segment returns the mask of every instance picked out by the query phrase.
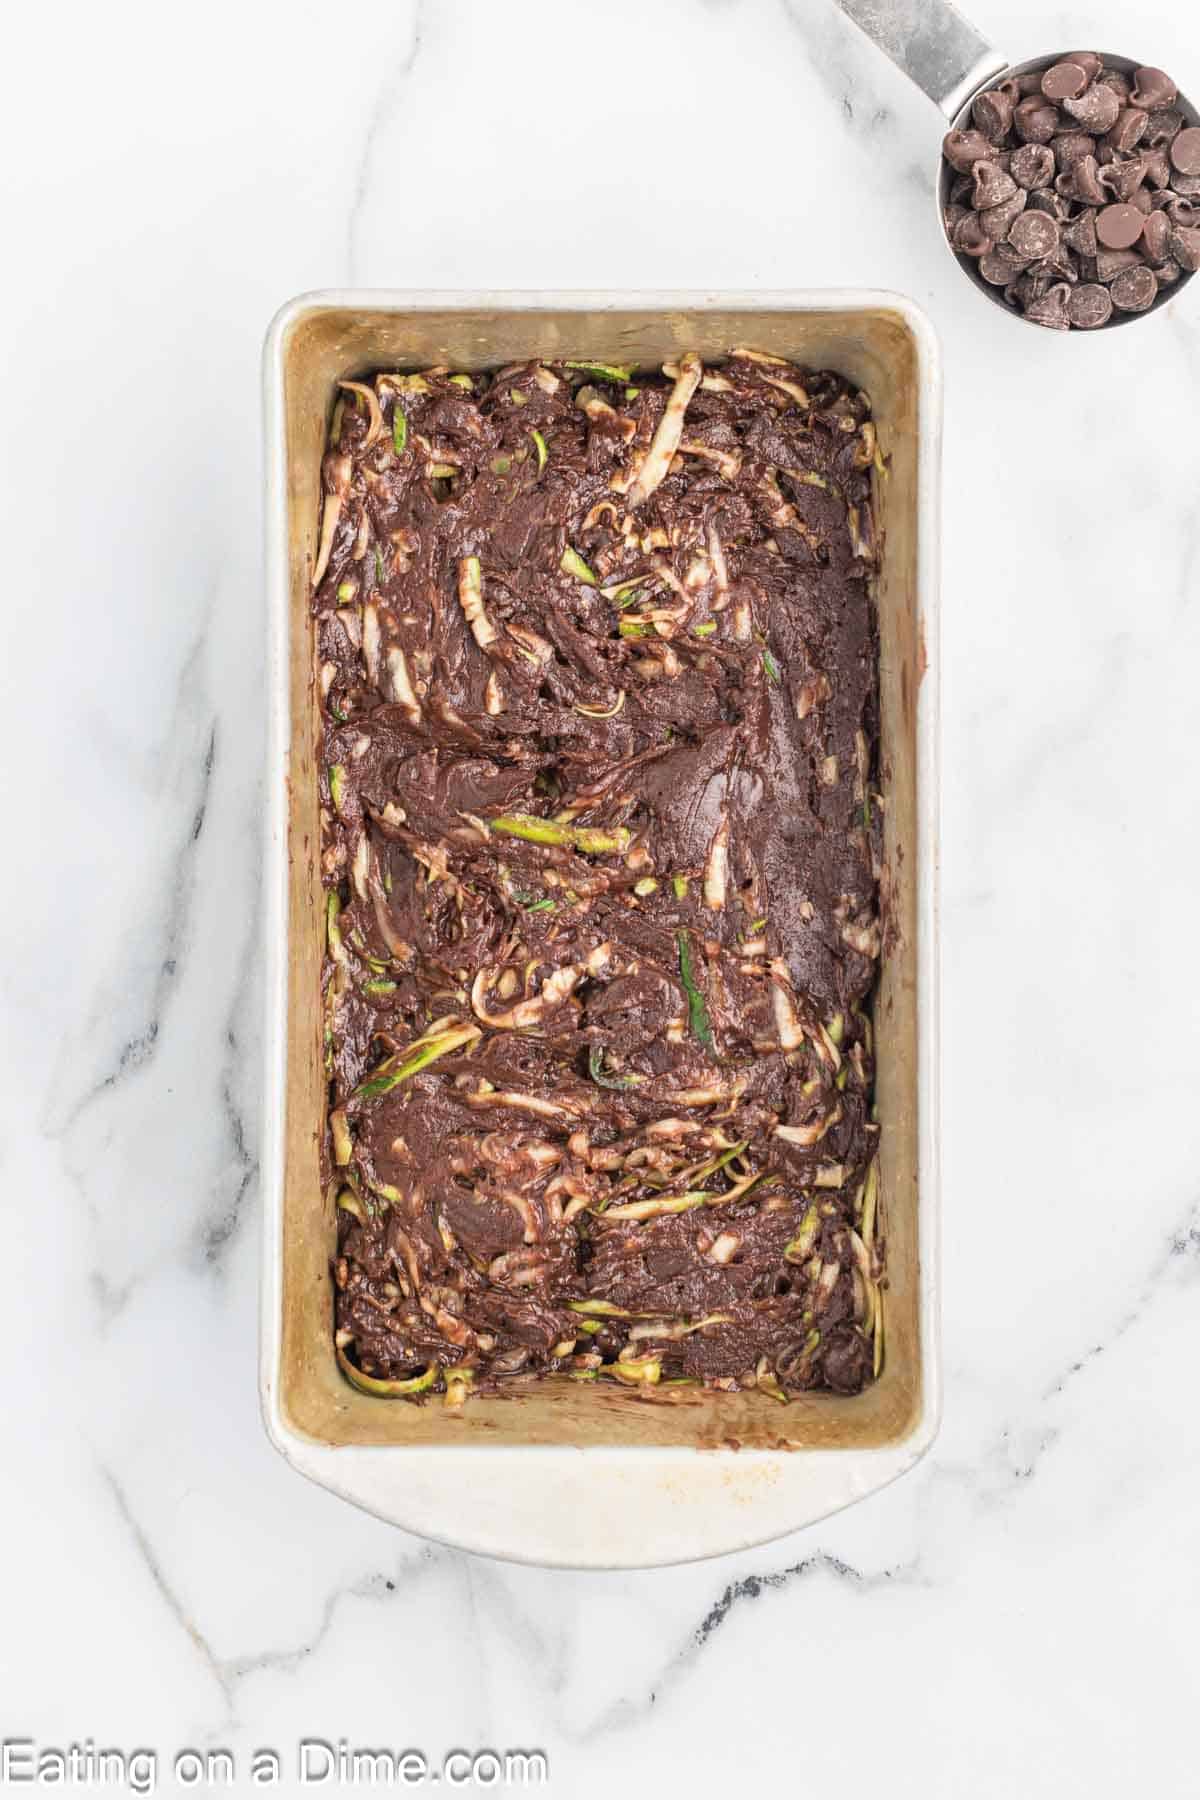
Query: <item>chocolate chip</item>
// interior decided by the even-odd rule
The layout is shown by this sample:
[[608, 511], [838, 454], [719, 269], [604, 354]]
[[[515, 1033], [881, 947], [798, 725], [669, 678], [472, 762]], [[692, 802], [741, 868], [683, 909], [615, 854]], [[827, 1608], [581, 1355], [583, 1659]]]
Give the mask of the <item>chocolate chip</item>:
[[1146, 310], [1152, 303], [1158, 292], [1158, 287], [1153, 271], [1142, 265], [1121, 271], [1112, 282], [1110, 292], [1113, 306], [1124, 312], [1140, 312]]
[[1162, 213], [1170, 221], [1171, 225], [1183, 228], [1192, 228], [1200, 223], [1200, 210], [1191, 199], [1171, 193], [1162, 209]]
[[1095, 79], [1097, 85], [1105, 87], [1115, 94], [1121, 107], [1126, 107], [1130, 104], [1132, 91], [1131, 82], [1124, 72], [1115, 68], [1104, 69]]
[[1146, 143], [1151, 147], [1168, 144], [1182, 128], [1184, 123], [1183, 116], [1178, 110], [1168, 108], [1151, 112], [1145, 139]]
[[1095, 82], [1078, 97], [1063, 102], [1063, 110], [1090, 132], [1101, 133], [1109, 131], [1115, 123], [1121, 109], [1121, 101], [1117, 94], [1109, 87]]
[[1130, 201], [1144, 216], [1148, 216], [1153, 209], [1153, 205], [1150, 190], [1143, 185], [1136, 188], [1130, 197]]
[[1011, 154], [1010, 171], [1015, 181], [1027, 189], [1044, 188], [1053, 178], [1056, 171], [1055, 153], [1051, 145], [1030, 144], [1023, 145]]
[[1030, 263], [1030, 272], [1036, 276], [1043, 275], [1054, 280], [1064, 280], [1073, 285], [1079, 280], [1079, 269], [1075, 258], [1060, 244], [1056, 249], [1045, 256]]
[[1069, 329], [1068, 307], [1071, 290], [1066, 283], [1057, 283], [1050, 287], [1043, 296], [1032, 301], [1025, 309], [1025, 317], [1033, 322], [1051, 329]]
[[1200, 266], [1200, 229], [1180, 227], [1173, 227], [1170, 235], [1169, 246], [1171, 257], [1184, 271], [1193, 272]]
[[1016, 247], [1006, 240], [996, 242], [992, 253], [1009, 267], [1010, 271], [1018, 272], [1024, 270], [1028, 265], [1031, 259], [1021, 253]]
[[1140, 248], [1151, 263], [1161, 263], [1167, 255], [1171, 224], [1166, 213], [1162, 211], [1155, 211], [1144, 220]]
[[979, 217], [982, 227], [993, 240], [998, 242], [1006, 237], [1014, 221], [1024, 209], [1027, 197], [1025, 189], [1018, 189], [1010, 198], [980, 213]]
[[977, 130], [951, 130], [943, 140], [942, 150], [945, 160], [960, 174], [969, 175], [975, 162], [988, 159], [993, 153], [994, 146]]
[[955, 225], [952, 235], [952, 246], [962, 254], [977, 257], [985, 253], [992, 247], [992, 240], [983, 226], [977, 214], [973, 212], [967, 212]]
[[1150, 66], [1137, 69], [1132, 93], [1133, 105], [1151, 110], [1170, 106], [1175, 100], [1177, 93], [1176, 85], [1163, 70]]
[[1012, 197], [1018, 185], [1010, 175], [991, 162], [979, 161], [973, 165], [974, 188], [971, 196], [974, 209], [981, 211], [986, 208], [995, 206]]
[[1089, 77], [1086, 71], [1079, 63], [1064, 60], [1052, 66], [1041, 77], [1041, 92], [1047, 98], [1057, 103], [1070, 98], [1077, 98], [1088, 85]]
[[1079, 217], [1065, 225], [1062, 231], [1062, 240], [1067, 246], [1086, 257], [1095, 257], [1097, 250], [1097, 240], [1095, 228], [1095, 212], [1089, 209], [1081, 213]]
[[981, 278], [992, 285], [1003, 287], [1013, 279], [1014, 269], [992, 250], [979, 257], [978, 267]]
[[1130, 201], [1142, 183], [1143, 167], [1140, 156], [1123, 160], [1114, 161], [1099, 171], [1098, 178], [1101, 186], [1110, 197], [1121, 201]]
[[1108, 197], [1099, 182], [1099, 172], [1095, 157], [1088, 155], [1081, 158], [1055, 180], [1055, 190], [1061, 196], [1095, 205], [1102, 205]]
[[1032, 95], [1020, 102], [1014, 110], [1013, 127], [1022, 142], [1043, 144], [1048, 143], [1061, 126], [1057, 109], [1040, 96]]
[[992, 143], [1000, 144], [1009, 132], [1012, 122], [1014, 107], [1014, 94], [1002, 87], [985, 92], [978, 96], [973, 103], [972, 116], [975, 124]]
[[1177, 194], [1192, 198], [1200, 193], [1200, 176], [1193, 176], [1175, 172], [1172, 177], [1170, 185], [1173, 191]]
[[1136, 251], [1128, 248], [1110, 249], [1100, 247], [1096, 254], [1096, 278], [1108, 283], [1120, 272], [1141, 262], [1141, 258]]
[[1180, 265], [1172, 259], [1168, 259], [1161, 264], [1156, 266], [1153, 272], [1160, 290], [1164, 288], [1180, 278], [1181, 272]]
[[1142, 155], [1144, 179], [1152, 189], [1163, 189], [1167, 187], [1170, 179], [1170, 168], [1168, 154], [1161, 147], [1153, 149], [1143, 149]]
[[1067, 306], [1068, 317], [1071, 324], [1082, 329], [1091, 329], [1104, 325], [1111, 317], [1112, 303], [1107, 289], [1095, 282], [1078, 285], [1071, 294]]
[[1034, 258], [1047, 256], [1057, 248], [1059, 243], [1059, 230], [1057, 222], [1047, 214], [1039, 211], [1027, 211], [1015, 220], [1008, 234], [1009, 240], [1021, 254]]
[[1022, 308], [1026, 307], [1032, 302], [1042, 298], [1048, 290], [1049, 284], [1044, 278], [1037, 278], [1023, 271], [1012, 285], [1012, 292]]
[[949, 203], [942, 208], [943, 225], [948, 237], [952, 237], [954, 228], [960, 219], [965, 216], [968, 210], [965, 206], [955, 203]]
[[1200, 128], [1188, 127], [1177, 134], [1171, 143], [1169, 155], [1171, 163], [1175, 170], [1186, 176], [1200, 176]]
[[1112, 204], [1101, 209], [1096, 218], [1096, 233], [1099, 243], [1110, 249], [1122, 249], [1133, 245], [1141, 235], [1144, 217], [1137, 209], [1127, 204]]
[[[1060, 172], [1066, 172], [1085, 156], [1095, 156], [1097, 141], [1093, 136], [1082, 132], [1072, 131], [1056, 135], [1049, 146], [1054, 155]], [[1014, 157], [1021, 153], [1015, 152]]]
[[1103, 65], [1101, 57], [1097, 53], [1086, 51], [1075, 51], [1067, 54], [1062, 60], [1069, 61], [1078, 65], [1083, 69], [1089, 81], [1094, 80], [1101, 72]]
[[1116, 152], [1123, 155], [1133, 150], [1141, 141], [1147, 129], [1149, 116], [1147, 112], [1136, 107], [1127, 107], [1120, 112], [1116, 122], [1107, 135], [1106, 142]]
[[1071, 207], [1069, 202], [1052, 189], [1039, 189], [1029, 194], [1027, 203], [1031, 210], [1043, 211], [1059, 222], [1069, 219], [1071, 215]]
[[1029, 71], [1017, 77], [1016, 84], [1020, 96], [1024, 97], [1041, 94], [1041, 71]]

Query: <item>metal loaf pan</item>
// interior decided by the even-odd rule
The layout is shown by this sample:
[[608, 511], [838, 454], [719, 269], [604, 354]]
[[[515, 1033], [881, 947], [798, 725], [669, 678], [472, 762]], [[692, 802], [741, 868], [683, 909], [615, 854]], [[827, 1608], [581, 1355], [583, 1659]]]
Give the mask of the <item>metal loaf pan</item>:
[[[884, 292], [552, 294], [386, 292], [319, 292], [290, 301], [272, 323], [265, 352], [271, 732], [265, 857], [267, 966], [261, 1392], [269, 1436], [294, 1467], [328, 1489], [413, 1532], [470, 1549], [540, 1564], [603, 1567], [651, 1566], [743, 1548], [800, 1527], [884, 1485], [919, 1459], [936, 1432], [939, 1404], [937, 1325], [938, 1107], [937, 1002], [937, 607], [941, 398], [938, 350], [928, 321], [907, 298]], [[691, 347], [713, 361], [742, 343], [842, 372], [869, 393], [890, 473], [880, 492], [885, 547], [877, 589], [881, 650], [886, 946], [876, 1010], [882, 1213], [888, 1259], [886, 1362], [880, 1379], [860, 1396], [806, 1395], [785, 1406], [765, 1395], [676, 1392], [671, 1401], [555, 1378], [506, 1398], [474, 1397], [462, 1412], [368, 1398], [347, 1386], [333, 1359], [330, 1264], [336, 1224], [317, 1172], [324, 1107], [319, 995], [324, 915], [318, 861], [317, 729], [309, 592], [318, 526], [321, 457], [336, 379], [383, 367], [485, 369], [538, 355], [653, 367]]]

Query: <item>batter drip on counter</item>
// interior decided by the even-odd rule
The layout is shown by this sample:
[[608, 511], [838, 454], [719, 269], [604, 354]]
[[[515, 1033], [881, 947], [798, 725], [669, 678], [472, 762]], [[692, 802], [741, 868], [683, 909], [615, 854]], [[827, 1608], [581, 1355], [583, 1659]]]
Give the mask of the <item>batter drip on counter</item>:
[[840, 378], [741, 348], [716, 368], [687, 352], [657, 375], [587, 362], [532, 362], [480, 376], [439, 369], [342, 383], [323, 469], [324, 509], [313, 591], [322, 725], [321, 851], [328, 910], [323, 986], [329, 1109], [323, 1166], [338, 1195], [335, 1345], [346, 1377], [371, 1393], [463, 1401], [471, 1391], [506, 1391], [552, 1372], [637, 1386], [857, 1392], [881, 1366], [883, 1302], [869, 997], [880, 951], [877, 638], [870, 586], [877, 553], [871, 480], [885, 475], [866, 398]]

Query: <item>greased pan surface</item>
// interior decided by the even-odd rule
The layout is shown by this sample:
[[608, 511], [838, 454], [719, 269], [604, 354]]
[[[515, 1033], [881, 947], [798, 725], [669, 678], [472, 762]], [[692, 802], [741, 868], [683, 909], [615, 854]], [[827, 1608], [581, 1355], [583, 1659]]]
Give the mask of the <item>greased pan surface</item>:
[[[292, 301], [273, 322], [266, 353], [271, 736], [266, 883], [267, 961], [262, 1395], [268, 1431], [285, 1456], [312, 1479], [407, 1528], [451, 1543], [521, 1560], [578, 1566], [648, 1566], [743, 1547], [805, 1524], [890, 1480], [920, 1457], [936, 1430], [937, 1007], [936, 676], [940, 376], [933, 334], [918, 309], [900, 296], [871, 292], [761, 295], [317, 294]], [[881, 494], [884, 547], [879, 589], [887, 938], [876, 1018], [884, 1218], [888, 1241], [887, 1356], [881, 1379], [862, 1396], [806, 1395], [784, 1407], [765, 1395], [695, 1393], [668, 1403], [555, 1379], [507, 1399], [478, 1397], [462, 1412], [374, 1400], [347, 1387], [333, 1360], [329, 1263], [336, 1225], [317, 1175], [317, 1148], [324, 1102], [318, 1001], [322, 924], [309, 585], [316, 543], [322, 449], [336, 379], [380, 367], [416, 369], [438, 363], [477, 370], [539, 354], [654, 366], [690, 347], [712, 361], [742, 342], [842, 372], [868, 391], [890, 474]]]

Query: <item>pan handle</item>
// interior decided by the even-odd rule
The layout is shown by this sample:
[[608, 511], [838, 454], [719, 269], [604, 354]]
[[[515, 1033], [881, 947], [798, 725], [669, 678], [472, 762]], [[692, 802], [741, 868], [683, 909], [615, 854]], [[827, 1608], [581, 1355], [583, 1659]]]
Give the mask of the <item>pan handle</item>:
[[967, 99], [1008, 67], [1008, 61], [946, 0], [835, 0], [843, 13], [852, 20], [886, 56], [939, 107], [948, 119], [953, 120]]

